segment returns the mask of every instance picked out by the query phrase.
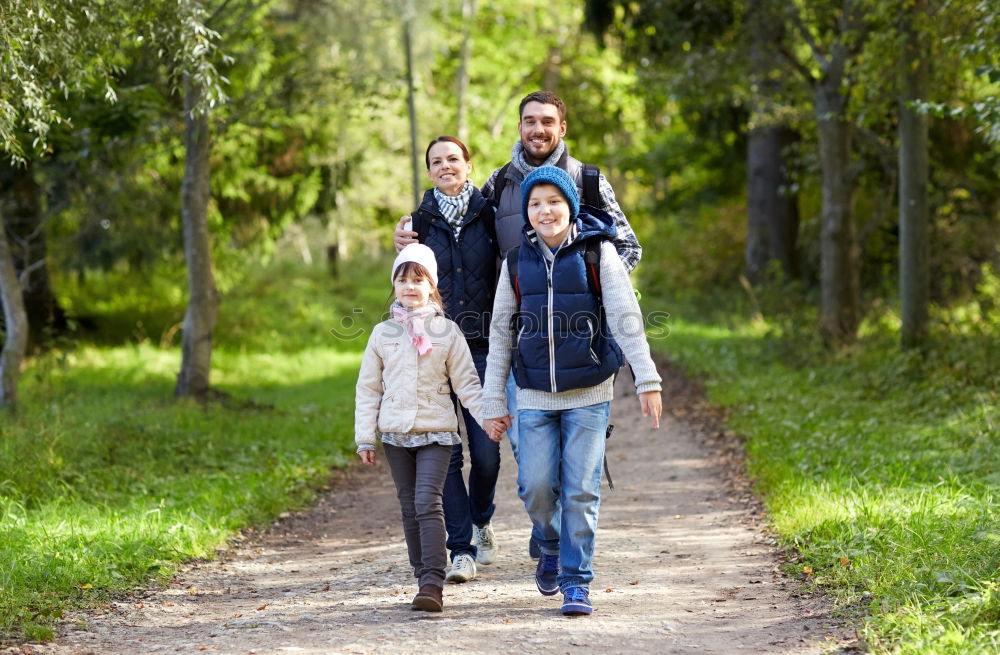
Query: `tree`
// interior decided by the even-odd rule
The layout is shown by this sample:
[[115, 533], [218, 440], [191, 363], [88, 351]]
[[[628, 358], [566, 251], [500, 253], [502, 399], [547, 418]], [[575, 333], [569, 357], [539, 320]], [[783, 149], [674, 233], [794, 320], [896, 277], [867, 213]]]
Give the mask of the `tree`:
[[788, 4], [790, 28], [797, 35], [810, 58], [805, 62], [787, 42], [777, 44], [780, 51], [812, 91], [813, 107], [818, 129], [822, 203], [820, 244], [821, 260], [820, 280], [821, 290], [820, 332], [828, 346], [839, 347], [855, 341], [861, 317], [860, 280], [860, 254], [853, 210], [854, 194], [858, 169], [852, 165], [852, 124], [848, 114], [848, 91], [856, 82], [851, 73], [850, 63], [861, 53], [870, 28], [864, 18], [863, 0], [826, 1], [809, 4], [808, 14], [795, 3]]
[[785, 40], [784, 24], [773, 3], [766, 0], [750, 0], [747, 6], [745, 23], [746, 34], [749, 38], [750, 96], [753, 108], [747, 135], [747, 238], [745, 250], [745, 268], [747, 280], [756, 284], [764, 280], [771, 262], [777, 262], [786, 278], [798, 276], [797, 247], [799, 219], [797, 198], [790, 175], [787, 150], [797, 139], [797, 134], [789, 123], [788, 113], [780, 100], [785, 69], [771, 44]]
[[[36, 0], [11, 0], [5, 8], [0, 26], [0, 148], [16, 166], [25, 166], [30, 155], [45, 150], [49, 129], [68, 120], [51, 100], [61, 94], [78, 91], [88, 84], [104, 84], [109, 100], [115, 97], [109, 80], [114, 69], [106, 57], [119, 31], [124, 8], [109, 2], [107, 21], [70, 0], [43, 2]], [[0, 298], [3, 302], [5, 323], [5, 340], [0, 372], [3, 382], [0, 406], [15, 407], [20, 366], [25, 358], [30, 327], [24, 301], [24, 282], [37, 263], [24, 256], [22, 275], [18, 275], [9, 238], [18, 233], [5, 221], [0, 227]], [[15, 178], [25, 184], [33, 182], [15, 171]], [[25, 133], [33, 138], [28, 149], [23, 144]]]
[[17, 398], [17, 389], [21, 365], [25, 356], [28, 336], [27, 332], [28, 326], [20, 281], [14, 268], [13, 257], [9, 247], [5, 229], [0, 224], [0, 300], [3, 306], [5, 337], [3, 349], [0, 355], [0, 407], [16, 408]]
[[913, 348], [923, 345], [927, 340], [929, 292], [929, 216], [927, 190], [928, 178], [928, 117], [913, 104], [928, 98], [929, 87], [928, 58], [921, 35], [926, 29], [923, 23], [928, 19], [927, 0], [914, 0], [912, 10], [901, 12], [900, 31], [904, 43], [901, 52], [901, 88], [899, 106], [899, 187], [901, 342], [904, 348]]

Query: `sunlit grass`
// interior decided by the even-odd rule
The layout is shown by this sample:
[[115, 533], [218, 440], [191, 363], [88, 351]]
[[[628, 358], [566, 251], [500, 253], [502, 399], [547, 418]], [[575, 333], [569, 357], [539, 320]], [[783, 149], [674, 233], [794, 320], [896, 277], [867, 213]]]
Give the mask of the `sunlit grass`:
[[[139, 332], [121, 332], [122, 345], [108, 346], [106, 333], [97, 345], [67, 344], [31, 361], [20, 388], [21, 412], [4, 418], [0, 457], [0, 643], [13, 639], [46, 640], [64, 610], [102, 602], [113, 595], [168, 576], [185, 559], [208, 556], [248, 526], [265, 524], [283, 511], [306, 504], [328, 478], [331, 468], [344, 464], [353, 450], [353, 390], [365, 338], [341, 339], [329, 330], [347, 315], [362, 329], [378, 319], [388, 286], [384, 275], [363, 275], [346, 282], [329, 282], [322, 270], [288, 267], [259, 270], [224, 300], [213, 358], [212, 385], [227, 398], [205, 405], [172, 398], [181, 352]], [[136, 294], [125, 294], [122, 307], [103, 301], [90, 308], [99, 316], [114, 316], [109, 325], [124, 324]]]
[[926, 356], [900, 353], [891, 327], [866, 325], [861, 345], [847, 354], [829, 355], [808, 338], [808, 323], [800, 333], [776, 335], [773, 323], [719, 325], [673, 319], [670, 336], [654, 346], [693, 374], [704, 376], [712, 402], [733, 408], [728, 424], [745, 437], [749, 469], [764, 497], [775, 529], [784, 543], [799, 553], [793, 571], [830, 592], [849, 616], [862, 616], [862, 635], [875, 653], [1000, 653], [1000, 411], [996, 392], [1000, 386], [995, 343], [999, 335], [982, 325], [971, 338], [961, 330], [940, 339]]

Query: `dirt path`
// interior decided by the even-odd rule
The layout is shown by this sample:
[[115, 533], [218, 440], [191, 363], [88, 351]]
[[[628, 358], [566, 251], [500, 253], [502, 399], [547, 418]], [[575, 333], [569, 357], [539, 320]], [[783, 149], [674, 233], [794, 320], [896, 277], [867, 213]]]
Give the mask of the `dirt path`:
[[616, 489], [604, 492], [592, 595], [596, 610], [592, 616], [569, 619], [558, 614], [560, 596], [544, 598], [533, 588], [533, 563], [525, 554], [530, 525], [515, 492], [514, 469], [506, 444], [495, 521], [501, 552], [496, 564], [481, 569], [475, 582], [445, 586], [445, 611], [439, 615], [411, 611], [409, 603], [415, 587], [408, 568], [390, 475], [383, 464], [370, 471], [355, 467], [338, 474], [332, 488], [315, 507], [283, 521], [214, 562], [190, 565], [167, 586], [112, 605], [102, 614], [72, 618], [55, 644], [31, 647], [33, 653], [79, 654], [204, 652], [241, 654], [288, 653], [604, 653], [820, 653], [846, 646], [850, 632], [831, 618], [828, 600], [803, 593], [800, 584], [779, 574], [777, 553], [766, 535], [753, 500], [721, 462], [731, 461], [731, 452], [690, 384], [668, 369], [665, 404], [672, 410], [660, 432], [652, 432], [638, 414], [636, 397], [627, 393], [628, 375], [621, 376], [613, 420], [617, 428], [607, 451]]

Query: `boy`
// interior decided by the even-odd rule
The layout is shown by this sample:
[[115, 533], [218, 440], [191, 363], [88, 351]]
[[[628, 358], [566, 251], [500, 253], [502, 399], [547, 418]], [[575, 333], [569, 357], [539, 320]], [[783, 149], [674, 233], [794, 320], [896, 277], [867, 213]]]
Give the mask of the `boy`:
[[[593, 207], [581, 208], [575, 182], [563, 169], [544, 165], [530, 173], [521, 184], [522, 212], [525, 222], [520, 247], [509, 254], [501, 269], [493, 312], [483, 398], [484, 429], [498, 441], [514, 417], [520, 434], [518, 490], [538, 536], [542, 553], [535, 574], [536, 587], [546, 597], [563, 592], [563, 615], [589, 615], [592, 611], [589, 595], [600, 495], [600, 479], [614, 378], [625, 356], [632, 365], [643, 414], [650, 416], [656, 429], [662, 409], [660, 379], [649, 354], [641, 314], [626, 271], [610, 240], [616, 235], [612, 217]], [[517, 417], [507, 416], [505, 382], [512, 364], [517, 387]], [[516, 276], [508, 270], [516, 263]]]

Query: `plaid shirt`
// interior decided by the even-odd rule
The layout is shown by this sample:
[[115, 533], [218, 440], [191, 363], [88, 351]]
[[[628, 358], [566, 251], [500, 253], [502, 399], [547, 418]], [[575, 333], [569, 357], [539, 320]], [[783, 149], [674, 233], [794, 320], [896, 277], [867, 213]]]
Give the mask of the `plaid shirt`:
[[[613, 217], [617, 234], [611, 242], [615, 247], [627, 271], [632, 272], [638, 264], [642, 255], [642, 249], [632, 228], [617, 201], [612, 187], [602, 172], [599, 177], [599, 207]], [[496, 169], [490, 176], [481, 189], [482, 194], [487, 198], [492, 198], [496, 177], [500, 169]]]

